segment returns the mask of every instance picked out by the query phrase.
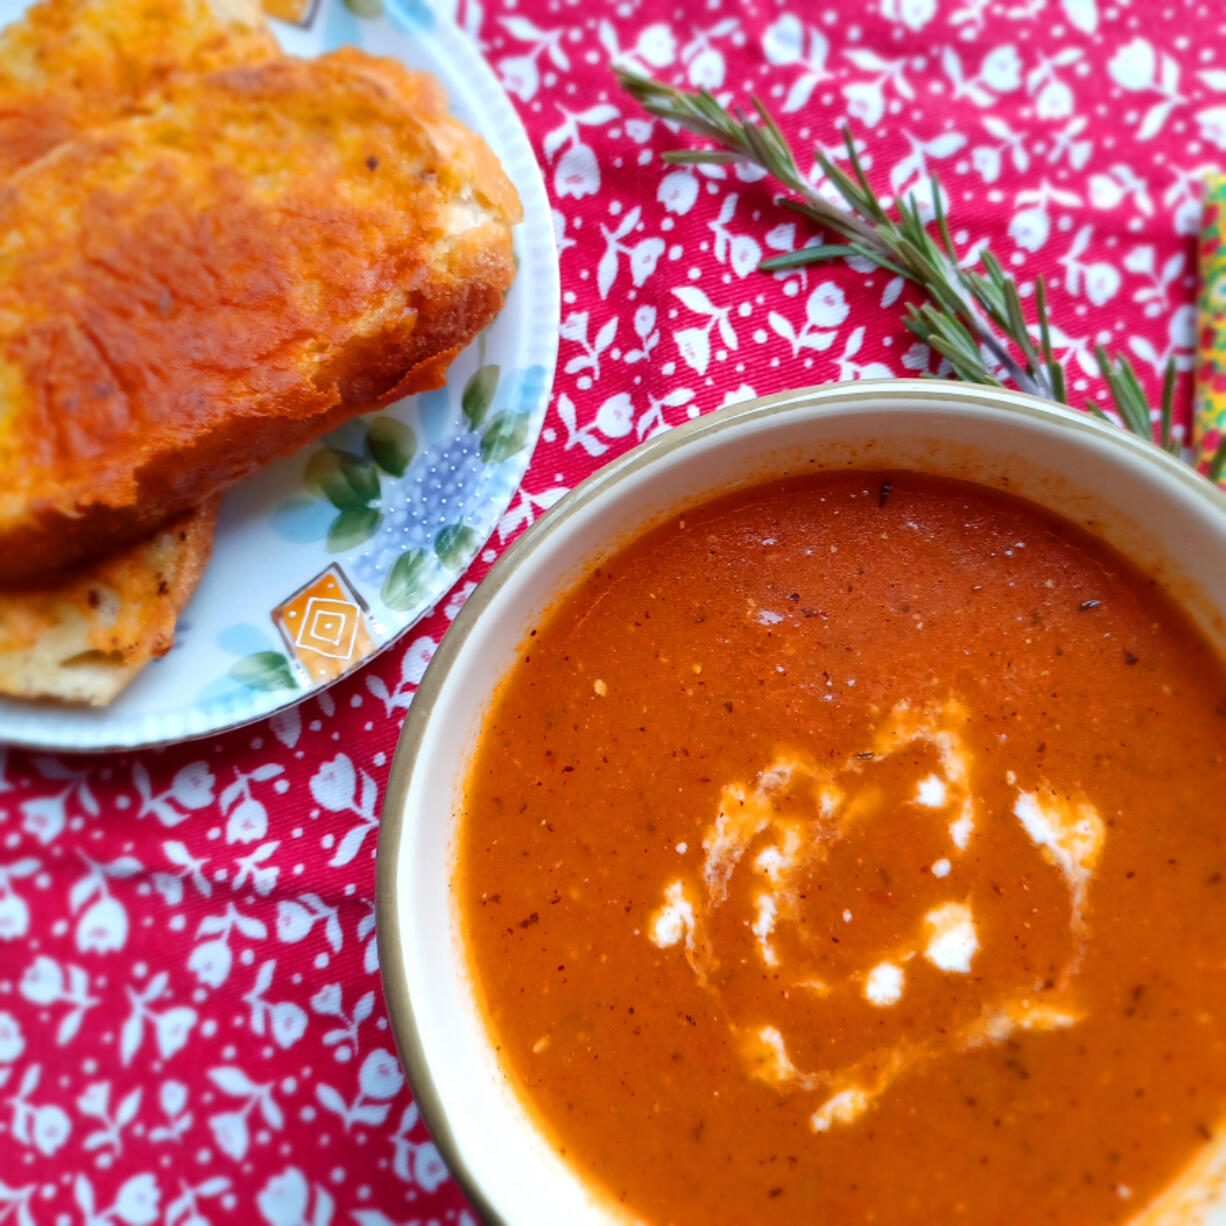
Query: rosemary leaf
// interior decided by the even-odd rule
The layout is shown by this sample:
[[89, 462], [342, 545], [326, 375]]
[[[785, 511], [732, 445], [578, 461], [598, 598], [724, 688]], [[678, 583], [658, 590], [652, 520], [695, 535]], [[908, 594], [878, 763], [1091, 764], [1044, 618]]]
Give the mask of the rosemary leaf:
[[957, 261], [956, 249], [952, 240], [942, 202], [939, 181], [935, 175], [930, 175], [930, 188], [934, 205], [938, 230], [947, 256], [951, 263], [956, 265]]
[[1061, 403], [1067, 403], [1067, 392], [1063, 367], [1054, 359], [1047, 309], [1045, 281], [1041, 274], [1036, 278], [1035, 287], [1036, 310], [1038, 319], [1043, 360], [1048, 372], [1054, 399]]
[[1161, 405], [1160, 446], [1172, 454], [1177, 452], [1178, 446], [1173, 437], [1173, 413], [1174, 397], [1177, 380], [1177, 368], [1173, 357], [1168, 360], [1165, 371]]
[[758, 267], [759, 271], [770, 273], [780, 271], [784, 271], [833, 258], [852, 256], [859, 254], [853, 246], [834, 244], [824, 244], [799, 249], [760, 261]]
[[1216, 484], [1221, 481], [1226, 472], [1226, 435], [1221, 440], [1208, 469], [1208, 478]]
[[[956, 376], [970, 382], [1000, 387], [1004, 375], [1021, 390], [1067, 404], [1067, 375], [1055, 355], [1045, 281], [1036, 277], [1033, 298], [1035, 324], [1027, 324], [1020, 287], [986, 248], [980, 254], [981, 271], [961, 268], [937, 178], [931, 178], [936, 238], [932, 235], [914, 198], [896, 201], [896, 218], [887, 212], [869, 181], [849, 128], [841, 130], [848, 170], [839, 167], [820, 147], [814, 151], [815, 163], [845, 207], [821, 194], [814, 186], [765, 103], [754, 97], [751, 112], [726, 110], [707, 90], [688, 91], [621, 68], [614, 68], [619, 84], [653, 115], [677, 125], [718, 148], [669, 152], [663, 158], [673, 164], [725, 164], [742, 160], [756, 165], [790, 194], [777, 197], [777, 203], [845, 241], [806, 247], [761, 261], [760, 270], [776, 273], [828, 259], [860, 256], [920, 287], [930, 300], [920, 307], [908, 303], [905, 327], [949, 362]], [[1157, 441], [1149, 401], [1129, 359], [1096, 349], [1100, 370], [1122, 425], [1137, 435], [1174, 453], [1179, 449], [1173, 435], [1174, 397], [1178, 378], [1171, 363], [1164, 379]], [[1212, 463], [1211, 476], [1217, 481], [1226, 469], [1226, 440]], [[1087, 401], [1086, 410], [1103, 420], [1116, 424], [1097, 404]]]
[[733, 153], [708, 150], [677, 150], [665, 152], [662, 156], [663, 160], [669, 164], [724, 165], [740, 162], [744, 160], [743, 156]]

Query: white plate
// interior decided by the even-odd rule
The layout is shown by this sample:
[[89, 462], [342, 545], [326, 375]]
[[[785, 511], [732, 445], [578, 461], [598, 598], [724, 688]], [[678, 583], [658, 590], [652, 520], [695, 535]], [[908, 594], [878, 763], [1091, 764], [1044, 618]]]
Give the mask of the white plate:
[[[179, 626], [174, 650], [149, 666], [109, 708], [95, 711], [0, 700], [0, 742], [61, 749], [123, 748], [201, 736], [266, 716], [322, 688], [398, 637], [431, 608], [472, 561], [508, 505], [526, 468], [547, 406], [558, 345], [559, 289], [551, 213], [538, 166], [525, 131], [491, 70], [463, 32], [419, 0], [391, 0], [381, 16], [358, 16], [340, 0], [318, 0], [302, 25], [272, 23], [287, 53], [309, 56], [350, 44], [431, 72], [443, 83], [454, 113], [487, 140], [518, 189], [526, 217], [514, 233], [519, 270], [504, 311], [452, 365], [446, 389], [400, 401], [379, 415], [350, 423], [325, 440], [256, 474], [226, 494], [212, 561]], [[341, 509], [310, 493], [304, 478], [309, 461], [327, 448], [359, 458], [358, 491], [347, 498], [343, 483], [333, 491], [355, 511], [337, 526]], [[366, 440], [376, 417], [391, 417], [411, 430], [415, 454], [400, 477], [370, 462]], [[27, 8], [25, 0], [0, 0], [0, 27]], [[391, 428], [402, 454], [409, 435]], [[378, 0], [351, 0], [355, 8], [378, 7]], [[297, 609], [276, 611], [299, 595]]]

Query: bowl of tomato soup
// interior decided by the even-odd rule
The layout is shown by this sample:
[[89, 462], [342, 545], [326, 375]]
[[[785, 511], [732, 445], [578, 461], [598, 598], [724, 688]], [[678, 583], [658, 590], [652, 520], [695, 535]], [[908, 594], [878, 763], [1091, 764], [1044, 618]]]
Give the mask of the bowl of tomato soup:
[[514, 1224], [642, 1222], [654, 1226], [760, 1223], [1194, 1223], [1226, 1208], [1226, 499], [1163, 452], [1086, 417], [1009, 391], [902, 380], [811, 389], [725, 409], [657, 438], [588, 479], [508, 551], [462, 610], [424, 677], [406, 723], [387, 792], [378, 857], [380, 960], [397, 1040], [422, 1112], [451, 1168], [486, 1220]]

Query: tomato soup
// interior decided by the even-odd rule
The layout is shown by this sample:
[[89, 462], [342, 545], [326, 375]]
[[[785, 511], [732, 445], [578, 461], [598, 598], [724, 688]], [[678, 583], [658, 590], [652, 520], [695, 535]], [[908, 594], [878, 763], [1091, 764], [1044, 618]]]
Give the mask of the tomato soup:
[[1214, 651], [1150, 579], [1083, 531], [1019, 499], [967, 484], [903, 472], [824, 475], [752, 488], [678, 515], [614, 556], [557, 603], [526, 640], [487, 715], [466, 786], [454, 882], [473, 977], [502, 1063], [540, 1127], [596, 1191], [651, 1226], [762, 1223], [1110, 1223], [1134, 1218], [1220, 1128], [1226, 1097], [1226, 674]]

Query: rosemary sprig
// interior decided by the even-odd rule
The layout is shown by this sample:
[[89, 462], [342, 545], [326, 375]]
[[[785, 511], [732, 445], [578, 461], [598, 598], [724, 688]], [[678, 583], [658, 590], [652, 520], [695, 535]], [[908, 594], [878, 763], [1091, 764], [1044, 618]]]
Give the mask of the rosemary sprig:
[[[752, 98], [752, 115], [739, 107], [727, 111], [707, 90], [686, 91], [621, 68], [614, 68], [620, 85], [651, 113], [719, 146], [709, 150], [682, 150], [664, 153], [665, 161], [677, 164], [725, 164], [742, 160], [760, 167], [788, 192], [776, 202], [843, 240], [809, 246], [761, 262], [760, 271], [777, 272], [839, 257], [860, 256], [918, 286], [930, 301], [908, 305], [905, 327], [948, 361], [955, 375], [966, 381], [999, 386], [1006, 377], [1019, 389], [1060, 403], [1068, 403], [1065, 369], [1054, 356], [1044, 279], [1037, 276], [1033, 288], [1035, 325], [1027, 324], [1018, 285], [987, 249], [980, 253], [981, 270], [961, 267], [935, 175], [930, 178], [935, 215], [932, 233], [913, 198], [896, 201], [896, 218], [887, 212], [869, 183], [849, 129], [842, 132], [850, 173], [839, 167], [819, 148], [814, 151], [818, 165], [846, 206], [842, 208], [817, 191], [802, 170], [786, 138], [761, 100]], [[1173, 432], [1173, 405], [1177, 376], [1173, 358], [1166, 367], [1157, 441], [1149, 403], [1131, 362], [1124, 356], [1110, 356], [1099, 346], [1095, 352], [1116, 413], [1126, 429], [1176, 455], [1181, 450]], [[1226, 469], [1225, 439], [1211, 469], [1219, 475]], [[1088, 410], [1111, 421], [1099, 406], [1087, 401]]]

